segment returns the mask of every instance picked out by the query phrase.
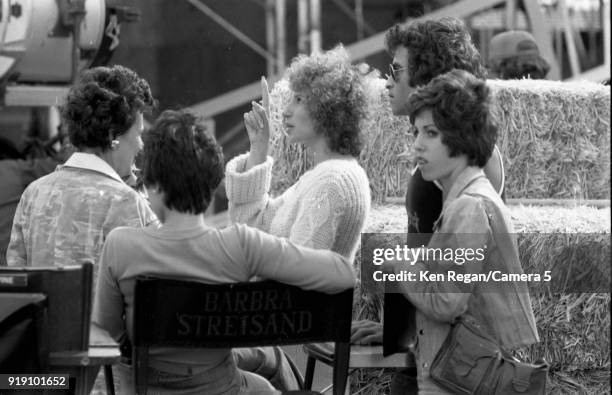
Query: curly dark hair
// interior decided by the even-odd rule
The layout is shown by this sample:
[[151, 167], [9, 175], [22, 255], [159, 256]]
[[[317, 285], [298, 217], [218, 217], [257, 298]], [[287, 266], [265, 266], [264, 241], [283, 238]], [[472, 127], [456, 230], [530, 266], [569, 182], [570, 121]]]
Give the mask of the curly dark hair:
[[417, 114], [424, 109], [431, 109], [433, 121], [442, 134], [442, 141], [449, 149], [450, 156], [465, 154], [468, 158], [468, 165], [484, 167], [493, 151], [497, 135], [497, 128], [493, 121], [489, 111], [490, 96], [489, 89], [484, 81], [463, 70], [455, 69], [432, 80], [428, 85], [419, 88], [409, 97], [408, 106], [410, 119], [413, 125]]
[[133, 71], [125, 67], [117, 65], [112, 67], [97, 67], [86, 71], [82, 73], [75, 85], [70, 89], [65, 103], [61, 109], [62, 121], [72, 144], [79, 149], [88, 148], [100, 148], [104, 151], [110, 149], [112, 140], [128, 131], [135, 121], [138, 112], [148, 112], [156, 105], [147, 81], [140, 77]]
[[468, 28], [461, 19], [449, 17], [432, 20], [415, 21], [406, 27], [396, 24], [387, 31], [385, 37], [385, 43], [388, 51], [392, 56], [400, 45], [407, 48], [408, 53], [407, 66], [408, 82], [409, 86], [414, 87], [427, 84], [435, 77], [454, 69], [461, 69], [469, 72], [478, 78], [485, 79], [487, 74], [481, 55], [474, 45]]
[[550, 69], [550, 66], [547, 61], [537, 54], [528, 54], [524, 55], [519, 55], [507, 58], [495, 63], [490, 66], [490, 71], [495, 74], [498, 78], [506, 80], [509, 79], [521, 79], [525, 78], [534, 79], [545, 79]]
[[316, 132], [326, 137], [330, 150], [342, 154], [358, 157], [362, 148], [361, 123], [365, 117], [366, 109], [366, 101], [362, 74], [357, 67], [351, 65], [348, 52], [341, 45], [323, 53], [317, 53], [309, 56], [301, 55], [295, 57], [287, 71], [287, 77], [292, 91], [305, 95], [307, 110], [314, 122]]
[[158, 118], [148, 133], [145, 133], [143, 155], [143, 179], [146, 186], [158, 185], [164, 193], [164, 204], [169, 208], [180, 212], [196, 214], [204, 213], [211, 201], [212, 195], [224, 176], [224, 162], [222, 150], [215, 140], [206, 130], [204, 126], [196, 116], [184, 110], [180, 111], [166, 110]]

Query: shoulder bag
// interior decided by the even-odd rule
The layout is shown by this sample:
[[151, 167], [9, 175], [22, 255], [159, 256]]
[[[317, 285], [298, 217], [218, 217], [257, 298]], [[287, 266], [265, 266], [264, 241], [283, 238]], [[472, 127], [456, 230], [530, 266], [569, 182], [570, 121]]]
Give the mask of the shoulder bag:
[[456, 394], [475, 395], [479, 394], [512, 395], [544, 395], [546, 388], [548, 365], [545, 360], [539, 360], [534, 364], [524, 363], [513, 357], [493, 340], [483, 334], [479, 326], [467, 319], [461, 318], [452, 328], [436, 356], [431, 366], [430, 375], [435, 382]]

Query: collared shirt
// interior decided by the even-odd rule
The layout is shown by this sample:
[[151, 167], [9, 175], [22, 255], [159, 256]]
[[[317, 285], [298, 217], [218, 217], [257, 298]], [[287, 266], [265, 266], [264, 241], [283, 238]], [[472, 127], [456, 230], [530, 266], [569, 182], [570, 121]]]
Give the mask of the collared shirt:
[[[429, 369], [434, 358], [451, 329], [451, 324], [460, 316], [474, 320], [504, 347], [513, 348], [539, 341], [526, 283], [500, 283], [492, 281], [474, 282], [449, 281], [448, 271], [470, 275], [499, 270], [505, 273], [522, 273], [517, 247], [509, 214], [507, 209], [481, 169], [468, 166], [457, 178], [444, 198], [442, 213], [434, 225], [434, 233], [427, 247], [429, 251], [444, 250], [444, 257], [410, 262], [403, 261], [393, 265], [396, 273], [414, 272], [418, 281], [407, 281], [400, 284], [403, 293], [416, 307], [417, 340], [415, 353], [417, 364], [419, 384], [430, 385]], [[477, 253], [471, 253], [471, 261], [458, 264], [452, 255], [458, 256], [461, 251], [481, 249], [484, 259], [476, 259]], [[421, 272], [444, 273], [444, 280], [422, 281]], [[446, 254], [450, 249], [452, 254], [447, 259]]]
[[58, 266], [81, 264], [85, 262], [97, 263], [101, 249], [108, 233], [115, 228], [121, 226], [143, 227], [157, 221], [146, 200], [122, 181], [120, 177], [108, 163], [93, 154], [75, 153], [61, 166], [54, 172], [35, 181], [24, 191], [16, 211], [7, 256], [8, 265], [47, 266], [53, 265]]

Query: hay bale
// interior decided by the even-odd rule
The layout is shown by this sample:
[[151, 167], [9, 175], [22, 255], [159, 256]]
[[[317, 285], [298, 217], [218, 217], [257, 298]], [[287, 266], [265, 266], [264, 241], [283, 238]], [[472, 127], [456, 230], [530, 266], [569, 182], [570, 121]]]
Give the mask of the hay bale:
[[[599, 199], [610, 198], [610, 88], [599, 84], [585, 82], [517, 81], [490, 80], [494, 96], [492, 112], [499, 126], [498, 144], [505, 160], [506, 176], [506, 196], [510, 198], [568, 198]], [[364, 148], [359, 160], [369, 176], [373, 201], [383, 202], [386, 196], [404, 196], [407, 173], [413, 165], [413, 156], [410, 150], [413, 138], [409, 131], [411, 127], [407, 117], [394, 117], [391, 112], [384, 81], [375, 71], [365, 77], [369, 105], [367, 118], [363, 124]], [[312, 167], [312, 159], [302, 146], [288, 146], [281, 130], [282, 110], [291, 99], [287, 81], [282, 79], [273, 86], [270, 99], [272, 132], [271, 154], [275, 159], [272, 191], [277, 192], [283, 191], [308, 169]]]
[[582, 233], [609, 233], [611, 228], [610, 213], [610, 207], [598, 208], [586, 206], [565, 207], [551, 206], [530, 206], [518, 205], [509, 207], [514, 227], [517, 233], [537, 232]]
[[350, 385], [351, 383], [349, 394], [369, 395], [376, 395], [387, 394], [389, 391], [389, 387], [394, 369], [357, 369], [351, 376]]
[[[573, 292], [563, 293], [534, 293], [531, 298], [541, 342], [518, 351], [519, 355], [529, 361], [544, 357], [551, 365], [551, 373], [548, 393], [600, 393], [609, 392], [610, 366], [610, 294]], [[586, 207], [509, 206], [510, 212], [518, 235], [521, 260], [526, 272], [569, 266], [568, 262], [583, 262], [586, 269], [595, 261], [599, 270], [607, 271], [603, 276], [610, 278], [609, 256], [611, 224], [609, 207], [601, 209]], [[400, 205], [374, 205], [363, 232], [397, 233], [406, 232], [406, 216], [404, 207]], [[389, 370], [360, 370], [354, 377], [350, 393], [379, 394], [387, 392], [391, 374]], [[360, 290], [356, 295], [354, 318], [381, 320], [381, 295], [369, 295]], [[596, 237], [581, 236], [582, 231]], [[593, 241], [600, 243], [594, 247]]]
[[498, 144], [503, 155], [507, 171], [506, 192], [508, 197], [605, 199], [610, 197], [610, 87], [588, 82], [563, 82], [540, 80], [515, 80], [511, 81], [493, 80], [489, 81], [494, 97], [492, 111], [499, 127]]
[[547, 390], [547, 394], [564, 395], [589, 395], [610, 394], [610, 370], [587, 370], [585, 371], [579, 371], [568, 373], [558, 371], [549, 374]]
[[[564, 233], [610, 233], [611, 228], [610, 213], [610, 207], [598, 208], [584, 206], [566, 207], [531, 206], [518, 205], [509, 207], [510, 214], [516, 233], [523, 233], [531, 232]], [[407, 219], [404, 206], [397, 204], [379, 204], [373, 206], [365, 224], [364, 232], [371, 233], [399, 233], [406, 232], [407, 226]]]
[[550, 370], [554, 372], [559, 371], [566, 373], [572, 373], [577, 371], [610, 369], [610, 316], [609, 312], [610, 298], [610, 293], [568, 293], [566, 294], [540, 295], [532, 295], [532, 304], [540, 337], [540, 342], [529, 347], [519, 350], [519, 354], [527, 360], [535, 360], [539, 358], [545, 358], [550, 364]]

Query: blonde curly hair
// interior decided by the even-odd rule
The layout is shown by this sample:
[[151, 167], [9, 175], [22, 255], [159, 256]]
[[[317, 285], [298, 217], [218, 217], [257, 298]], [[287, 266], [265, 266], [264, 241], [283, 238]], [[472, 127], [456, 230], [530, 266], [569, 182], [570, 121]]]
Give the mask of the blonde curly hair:
[[367, 104], [363, 81], [363, 75], [356, 66], [351, 65], [349, 54], [342, 45], [338, 45], [334, 49], [320, 53], [309, 55], [299, 55], [294, 58], [285, 75], [289, 82], [290, 89], [294, 92], [298, 92], [305, 97], [307, 110], [314, 122], [315, 132], [325, 136], [331, 150], [338, 153], [358, 157], [362, 147], [361, 124], [365, 117]]

